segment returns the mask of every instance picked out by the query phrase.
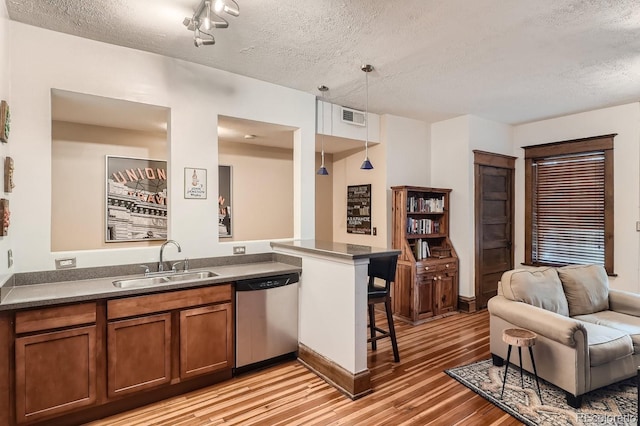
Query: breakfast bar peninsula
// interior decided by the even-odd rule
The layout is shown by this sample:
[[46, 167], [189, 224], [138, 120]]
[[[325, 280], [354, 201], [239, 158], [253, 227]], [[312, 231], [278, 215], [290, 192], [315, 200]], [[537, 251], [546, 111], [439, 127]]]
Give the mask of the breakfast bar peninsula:
[[371, 258], [390, 256], [400, 254], [399, 250], [341, 243], [310, 240], [297, 240], [284, 242], [272, 242], [271, 246], [275, 252], [302, 258], [302, 271], [299, 290], [299, 360], [354, 400], [371, 392], [370, 372], [367, 366], [367, 296], [368, 266]]

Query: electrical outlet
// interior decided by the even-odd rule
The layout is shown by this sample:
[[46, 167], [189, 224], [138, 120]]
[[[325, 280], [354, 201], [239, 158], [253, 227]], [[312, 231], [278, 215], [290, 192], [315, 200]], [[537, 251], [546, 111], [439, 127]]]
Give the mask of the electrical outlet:
[[76, 266], [76, 259], [77, 258], [73, 257], [72, 258], [68, 258], [56, 259], [55, 261], [56, 269], [64, 269], [75, 268]]
[[11, 268], [13, 264], [13, 258], [12, 249], [9, 249], [7, 253], [8, 255], [8, 268]]
[[640, 232], [640, 221], [637, 221], [636, 224], [636, 231]]
[[245, 254], [245, 246], [234, 246], [233, 249], [233, 254]]
[[372, 230], [373, 237], [374, 236], [378, 235], [377, 234], [377, 227], [373, 227]]

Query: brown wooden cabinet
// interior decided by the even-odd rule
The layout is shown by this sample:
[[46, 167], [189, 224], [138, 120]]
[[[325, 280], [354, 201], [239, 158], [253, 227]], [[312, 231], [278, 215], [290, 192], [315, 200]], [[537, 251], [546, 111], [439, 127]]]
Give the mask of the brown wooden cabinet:
[[215, 305], [211, 305], [199, 308], [184, 310], [180, 312], [180, 378], [184, 379], [233, 367], [234, 347], [233, 343], [232, 310], [231, 302]]
[[392, 297], [394, 314], [413, 323], [416, 323], [457, 310], [458, 286], [458, 258], [449, 238], [449, 201], [450, 189], [404, 186], [392, 187], [393, 194], [392, 203], [392, 247], [401, 250]]
[[110, 300], [107, 304], [107, 347], [108, 353], [107, 372], [108, 398], [115, 398], [140, 391], [177, 383], [185, 379], [233, 368], [233, 318], [231, 284]]
[[171, 382], [171, 317], [170, 313], [165, 313], [137, 318], [110, 322], [107, 327], [107, 345], [108, 361], [107, 365], [108, 377], [108, 397], [113, 397], [159, 386]]
[[231, 378], [234, 365], [234, 320], [232, 284], [216, 285], [98, 301], [4, 312], [0, 312], [0, 425], [55, 424], [79, 424], [119, 410], [175, 395]]
[[15, 343], [15, 368], [16, 372], [15, 389], [16, 422], [25, 423], [73, 411], [80, 408], [92, 405], [96, 402], [96, 312], [95, 303], [82, 304], [17, 312], [15, 322], [16, 336]]

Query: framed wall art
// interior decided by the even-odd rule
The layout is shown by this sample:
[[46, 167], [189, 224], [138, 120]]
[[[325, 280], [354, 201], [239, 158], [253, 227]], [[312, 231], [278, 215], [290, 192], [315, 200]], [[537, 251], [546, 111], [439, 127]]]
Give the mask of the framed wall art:
[[106, 218], [105, 241], [110, 242], [167, 240], [167, 162], [163, 160], [156, 160], [111, 156], [106, 156]]
[[0, 236], [7, 236], [10, 223], [10, 217], [9, 200], [4, 198], [0, 200], [0, 217], [2, 221], [0, 228]]
[[218, 181], [219, 185], [218, 210], [219, 237], [224, 238], [232, 237], [232, 217], [231, 213], [232, 199], [232, 167], [227, 165], [220, 165], [218, 168]]
[[14, 160], [10, 157], [6, 156], [4, 163], [4, 193], [11, 193], [15, 186], [14, 179]]
[[371, 184], [359, 185], [348, 186], [347, 195], [347, 232], [354, 234], [372, 234], [371, 221]]
[[5, 143], [9, 141], [10, 125], [10, 111], [8, 103], [3, 99], [0, 103], [0, 141]]
[[207, 199], [207, 170], [199, 168], [184, 168], [184, 198], [189, 199]]

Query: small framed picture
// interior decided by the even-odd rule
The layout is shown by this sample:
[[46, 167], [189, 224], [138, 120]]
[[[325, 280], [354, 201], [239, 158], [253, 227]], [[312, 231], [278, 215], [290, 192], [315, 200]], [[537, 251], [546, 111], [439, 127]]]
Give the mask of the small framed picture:
[[9, 141], [10, 125], [10, 112], [9, 107], [6, 101], [2, 100], [0, 103], [0, 141], [5, 143]]
[[200, 168], [184, 168], [184, 199], [207, 199], [207, 170]]

